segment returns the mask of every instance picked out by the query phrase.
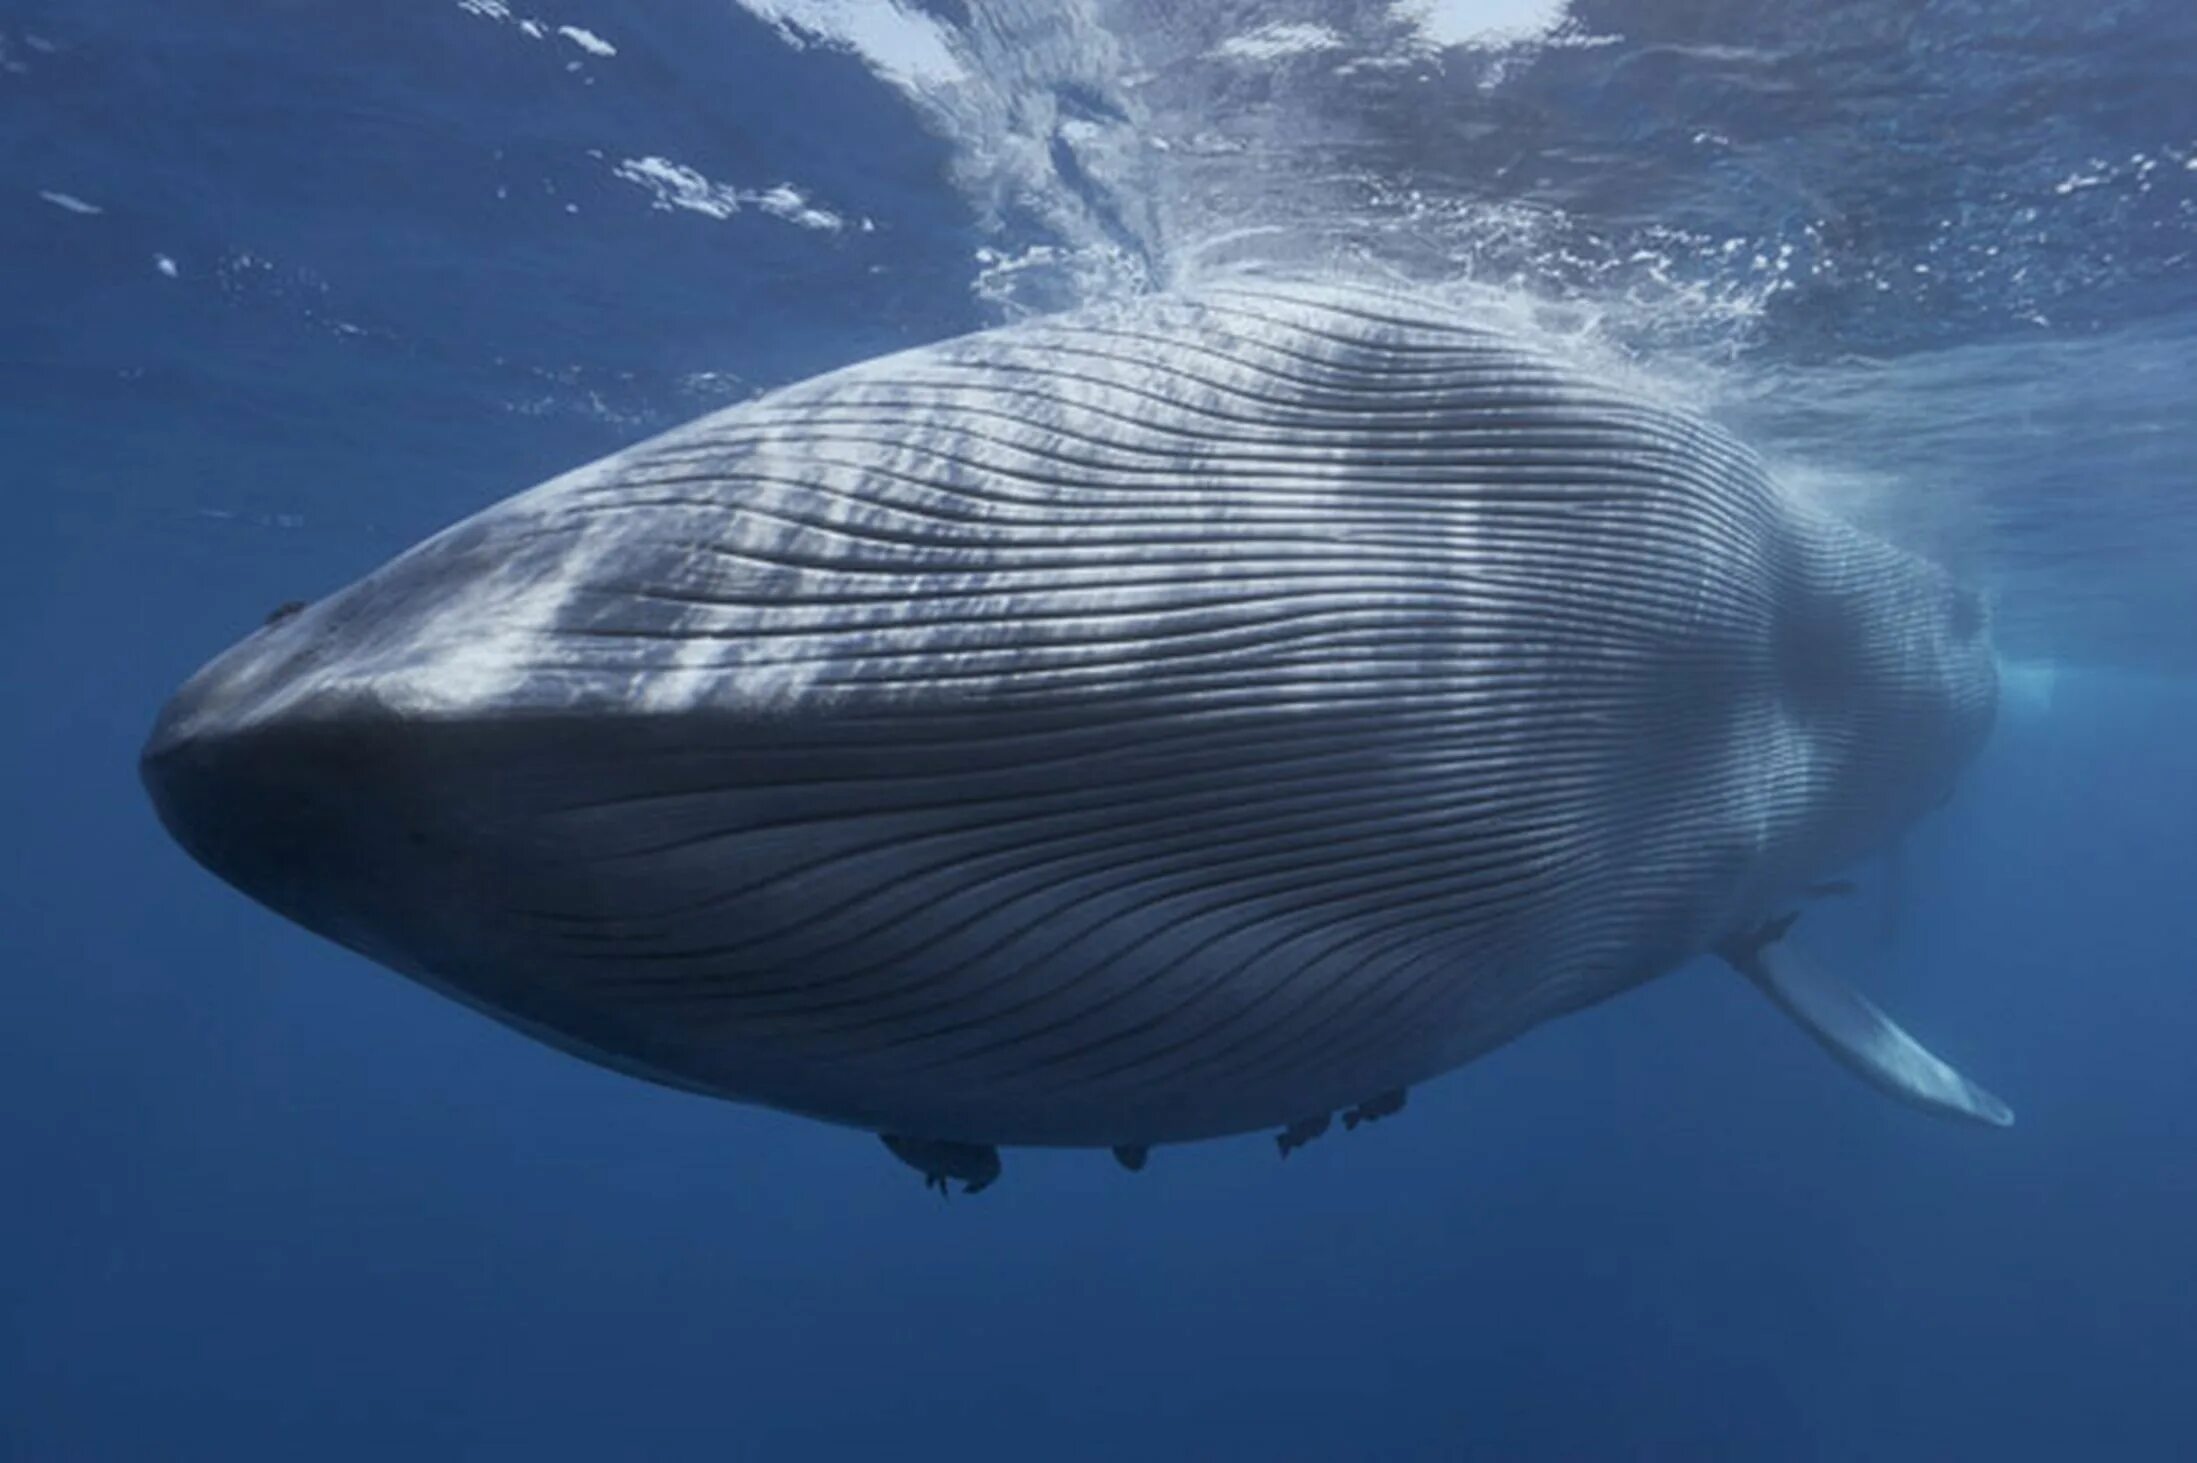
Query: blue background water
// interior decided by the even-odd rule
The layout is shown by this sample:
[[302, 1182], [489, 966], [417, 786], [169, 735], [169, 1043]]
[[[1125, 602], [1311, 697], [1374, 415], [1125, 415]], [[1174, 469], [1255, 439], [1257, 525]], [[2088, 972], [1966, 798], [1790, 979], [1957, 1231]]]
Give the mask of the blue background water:
[[[2197, 1451], [2197, 1063], [2186, 927], [2197, 860], [2197, 520], [2188, 465], [2197, 458], [2197, 16], [2181, 5], [1327, 5], [871, 7], [794, 3], [301, 5], [0, 2], [0, 407], [9, 531], [0, 537], [0, 919], [8, 970], [0, 1052], [0, 1455], [23, 1459], [894, 1454], [1029, 1457], [2186, 1457]], [[1999, 734], [1955, 803], [1808, 925], [1815, 946], [2021, 1113], [2009, 1134], [1933, 1124], [1864, 1090], [1729, 974], [1703, 966], [1548, 1029], [1416, 1094], [1405, 1116], [1276, 1162], [1264, 1138], [1163, 1151], [1135, 1178], [1099, 1155], [1020, 1153], [981, 1199], [940, 1205], [867, 1137], [652, 1089], [553, 1054], [315, 940], [220, 888], [164, 840], [134, 781], [136, 744], [171, 685], [282, 601], [325, 592], [466, 510], [715, 403], [881, 350], [1254, 257], [1366, 268], [1479, 297], [1725, 417], [1813, 493], [1953, 561], [1992, 590], [2015, 675]]]

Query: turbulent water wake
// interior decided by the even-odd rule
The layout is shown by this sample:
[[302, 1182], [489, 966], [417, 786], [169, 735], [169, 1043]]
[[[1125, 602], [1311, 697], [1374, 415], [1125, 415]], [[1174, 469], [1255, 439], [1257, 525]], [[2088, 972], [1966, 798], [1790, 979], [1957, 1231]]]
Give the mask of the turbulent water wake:
[[[114, 381], [138, 382], [176, 439], [157, 474], [117, 474], [114, 495], [157, 517], [182, 493], [213, 521], [355, 535], [387, 493], [417, 482], [423, 520], [453, 512], [452, 451], [508, 458], [508, 442], [419, 431], [451, 404], [631, 437], [772, 384], [978, 326], [1253, 269], [1350, 276], [1445, 297], [1726, 422], [1777, 464], [1785, 481], [1984, 585], [2004, 644], [2025, 660], [2197, 668], [2197, 412], [2197, 9], [2179, 0], [1935, 0], [1200, 0], [723, 0], [717, 7], [610, 7], [597, 0], [451, 0], [314, 25], [302, 11], [260, 28], [206, 28], [181, 11], [55, 7], [0, 23], [0, 81], [24, 104], [0, 224], [28, 266], [0, 284], [45, 395], [104, 421]], [[254, 423], [298, 423], [296, 457], [240, 474], [203, 406], [235, 408], [245, 441], [276, 450]], [[205, 107], [242, 70], [303, 108], [274, 127], [252, 99]], [[386, 452], [419, 451], [423, 463], [392, 474]]]
[[2164, 6], [1698, 6], [1514, 0], [1175, 6], [1150, 0], [855, 5], [836, 0], [743, 0], [790, 45], [852, 50], [952, 149], [954, 182], [979, 212], [990, 240], [972, 263], [971, 287], [998, 319], [1260, 266], [1352, 273], [1472, 298], [1476, 308], [1653, 378], [1661, 390], [1721, 415], [1761, 445], [1799, 488], [1958, 567], [1992, 590], [2003, 641], [2027, 658], [2184, 665], [2197, 661], [2197, 514], [2189, 510], [2197, 434], [2186, 406], [2197, 359], [2197, 109], [2176, 65], [2197, 56], [2197, 17]]

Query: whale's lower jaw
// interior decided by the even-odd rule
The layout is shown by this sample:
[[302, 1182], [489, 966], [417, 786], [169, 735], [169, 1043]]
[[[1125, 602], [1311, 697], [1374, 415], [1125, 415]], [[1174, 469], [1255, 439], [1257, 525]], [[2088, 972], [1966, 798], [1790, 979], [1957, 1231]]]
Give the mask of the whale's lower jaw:
[[244, 642], [198, 675], [167, 708], [146, 752], [146, 777], [169, 828], [208, 867], [285, 915], [571, 1051], [663, 1082], [935, 1140], [1136, 1145], [1269, 1125], [1379, 1096], [1707, 950], [1937, 799], [1990, 720], [1991, 669], [1981, 618], [1937, 570], [1794, 505], [1723, 435], [1453, 319], [1353, 295], [1213, 294], [1020, 327], [866, 364], [723, 412], [509, 500]]

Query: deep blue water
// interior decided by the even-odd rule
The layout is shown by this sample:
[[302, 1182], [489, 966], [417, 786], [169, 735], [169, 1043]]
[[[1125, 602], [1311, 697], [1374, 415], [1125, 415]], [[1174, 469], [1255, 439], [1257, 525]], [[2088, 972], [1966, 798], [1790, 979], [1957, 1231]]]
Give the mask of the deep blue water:
[[[2197, 1455], [2197, 1016], [2188, 931], [2197, 876], [2197, 12], [2184, 5], [1680, 3], [1042, 5], [428, 0], [367, 6], [0, 0], [0, 408], [9, 532], [0, 535], [0, 907], [8, 988], [0, 1050], [0, 1455], [19, 1459], [508, 1457], [2175, 1458]], [[159, 831], [134, 777], [138, 742], [174, 683], [282, 601], [325, 593], [468, 510], [712, 405], [896, 346], [1256, 260], [1337, 265], [1456, 292], [1720, 415], [1806, 490], [1951, 562], [1991, 591], [2011, 675], [1999, 732], [1955, 802], [1808, 924], [1815, 947], [2021, 1114], [2006, 1134], [1936, 1124], [1862, 1088], [1727, 971], [1703, 965], [1555, 1025], [1416, 1093], [1404, 1116], [1278, 1161], [1264, 1138], [1164, 1150], [1135, 1178], [1097, 1154], [1016, 1153], [993, 1191], [941, 1205], [867, 1136], [646, 1087], [539, 1047], [277, 920], [200, 872]]]

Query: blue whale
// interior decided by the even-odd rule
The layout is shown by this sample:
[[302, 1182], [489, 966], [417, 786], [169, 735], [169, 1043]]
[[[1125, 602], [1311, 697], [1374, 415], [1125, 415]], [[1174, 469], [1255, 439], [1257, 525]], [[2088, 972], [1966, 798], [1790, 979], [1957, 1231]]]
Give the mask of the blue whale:
[[855, 365], [708, 416], [499, 503], [247, 638], [191, 678], [159, 716], [141, 770], [166, 827], [205, 867], [280, 914], [562, 1049], [649, 1080], [879, 1131], [936, 1181], [990, 1182], [993, 1144], [1108, 1146], [1139, 1166], [1149, 1145], [1391, 1112], [1411, 1085], [1705, 953], [1723, 955], [1856, 1071], [1918, 1105], [2001, 1124], [2009, 1114], [1783, 938], [1798, 899], [1942, 800], [1991, 727], [1997, 687], [1983, 601], [1944, 572], [1794, 499], [1727, 435], [1427, 299], [1325, 283], [1214, 286], [1040, 319]]

